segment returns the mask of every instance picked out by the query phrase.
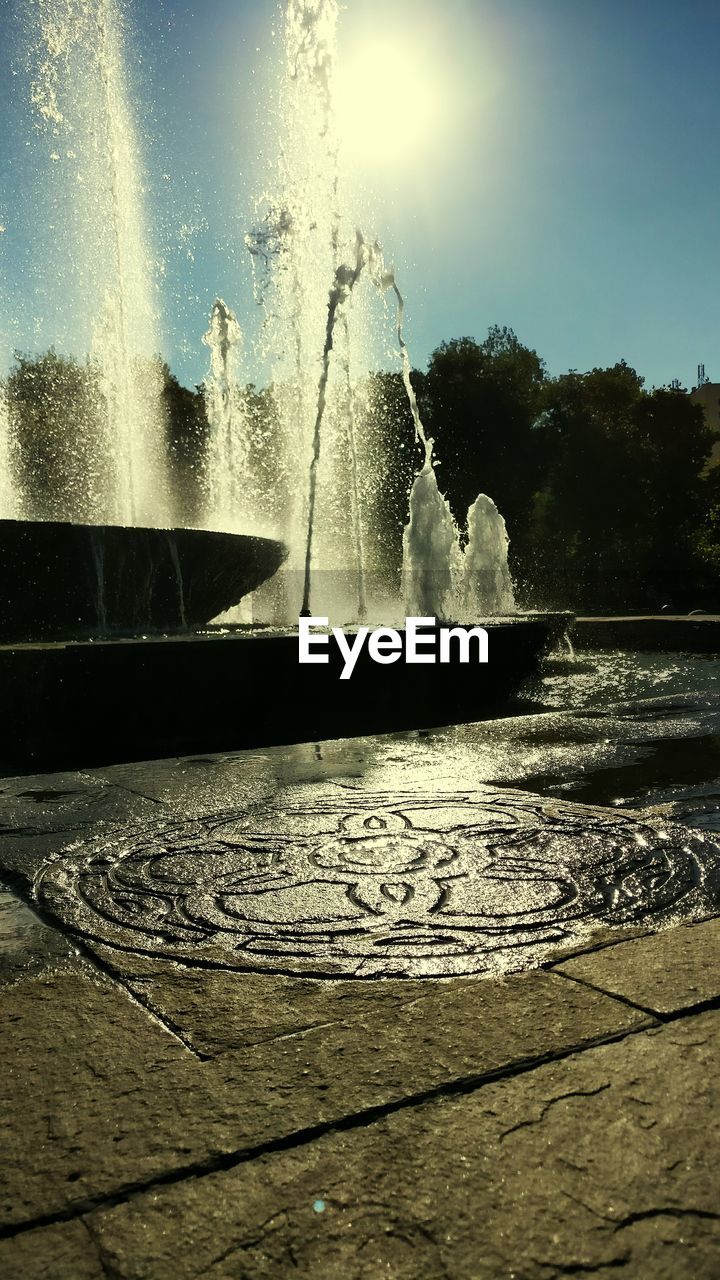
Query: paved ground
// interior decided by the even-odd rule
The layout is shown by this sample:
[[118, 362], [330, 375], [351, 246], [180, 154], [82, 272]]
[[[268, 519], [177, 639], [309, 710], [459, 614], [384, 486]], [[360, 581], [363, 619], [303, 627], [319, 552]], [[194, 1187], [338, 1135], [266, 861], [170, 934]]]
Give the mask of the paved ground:
[[3, 1024], [0, 1087], [0, 1274], [14, 1280], [164, 1280], [316, 1277], [499, 1280], [601, 1275], [715, 1280], [720, 1273], [717, 1106], [720, 1035], [720, 855], [714, 834], [666, 824], [666, 814], [616, 813], [485, 785], [471, 730], [427, 740], [406, 736], [0, 782], [0, 976]]
[[652, 650], [696, 652], [717, 655], [720, 641], [720, 616], [700, 612], [683, 615], [670, 614], [578, 617], [575, 621], [572, 632], [578, 648], [587, 649], [609, 648], [614, 649], [630, 648]]

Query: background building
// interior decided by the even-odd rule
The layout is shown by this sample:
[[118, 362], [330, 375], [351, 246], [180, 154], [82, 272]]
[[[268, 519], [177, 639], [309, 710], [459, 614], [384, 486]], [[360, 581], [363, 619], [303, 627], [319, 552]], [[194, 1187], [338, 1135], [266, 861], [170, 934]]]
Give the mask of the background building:
[[698, 370], [698, 386], [691, 391], [690, 400], [703, 405], [706, 422], [717, 438], [712, 450], [708, 464], [707, 470], [720, 465], [720, 383], [713, 383], [705, 378], [704, 365], [699, 365]]

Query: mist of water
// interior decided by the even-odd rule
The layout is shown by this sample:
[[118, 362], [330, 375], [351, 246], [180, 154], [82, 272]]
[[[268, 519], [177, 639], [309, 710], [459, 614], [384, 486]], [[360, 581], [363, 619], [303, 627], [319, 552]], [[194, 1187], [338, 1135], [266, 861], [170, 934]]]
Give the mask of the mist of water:
[[409, 520], [403, 535], [402, 592], [406, 615], [434, 617], [444, 622], [456, 612], [457, 586], [462, 571], [459, 532], [446, 498], [439, 492], [433, 456], [434, 443], [425, 430], [412, 381], [412, 365], [404, 333], [405, 300], [398, 286], [394, 270], [385, 264], [381, 247], [376, 242], [369, 254], [370, 273], [380, 292], [393, 292], [396, 305], [396, 331], [403, 381], [413, 421], [417, 443], [422, 447], [424, 455], [422, 466], [413, 483], [409, 497]]
[[[423, 425], [411, 375], [411, 362], [404, 331], [405, 302], [393, 270], [385, 264], [380, 245], [368, 243], [356, 230], [354, 255], [342, 251], [347, 240], [334, 101], [337, 52], [338, 4], [333, 0], [287, 0], [283, 37], [284, 71], [280, 88], [281, 149], [277, 167], [275, 196], [265, 198], [260, 224], [246, 240], [252, 256], [260, 299], [268, 305], [269, 348], [286, 352], [276, 389], [281, 407], [287, 475], [308, 478], [290, 499], [285, 535], [293, 548], [305, 544], [302, 611], [331, 613], [332, 599], [323, 598], [327, 577], [323, 570], [351, 564], [358, 581], [357, 618], [366, 613], [366, 555], [362, 493], [367, 488], [363, 470], [372, 465], [363, 450], [363, 421], [357, 415], [350, 372], [350, 346], [363, 319], [353, 304], [362, 272], [381, 293], [394, 296], [396, 337], [402, 377], [423, 461], [409, 496], [409, 521], [404, 533], [402, 587], [407, 614], [445, 618], [458, 613], [459, 600], [472, 592], [464, 586], [466, 572], [475, 585], [492, 559], [494, 594], [484, 589], [485, 613], [507, 604], [512, 592], [507, 566], [507, 550], [488, 518], [481, 528], [480, 507], [476, 504], [465, 557], [461, 554], [459, 530], [437, 483], [433, 445]], [[494, 537], [493, 546], [482, 550], [477, 542], [485, 527]]]
[[428, 435], [422, 421], [411, 375], [412, 367], [404, 332], [405, 303], [393, 270], [385, 265], [381, 248], [376, 243], [369, 254], [370, 270], [375, 283], [383, 292], [392, 291], [396, 301], [396, 331], [404, 384], [418, 442], [424, 453], [424, 461], [411, 489], [409, 500], [409, 521], [404, 531], [402, 583], [406, 616], [433, 616], [440, 620], [478, 618], [515, 613], [516, 607], [508, 560], [509, 542], [505, 522], [492, 499], [481, 493], [467, 512], [467, 543], [461, 552], [461, 536], [447, 500], [439, 491], [434, 463], [434, 441]]
[[351, 512], [353, 536], [357, 558], [358, 592], [357, 621], [361, 622], [365, 620], [367, 612], [366, 553], [362, 506], [360, 492], [360, 469], [357, 434], [358, 426], [357, 399], [352, 379], [350, 330], [347, 312], [342, 314], [343, 332], [343, 364], [345, 384], [345, 399], [343, 415], [346, 425], [348, 451], [351, 479]]
[[[358, 235], [356, 243], [356, 257], [354, 266], [343, 265], [337, 268], [328, 303], [326, 330], [313, 435], [313, 445], [309, 476], [309, 492], [305, 567], [302, 611], [307, 617], [310, 613], [310, 598], [312, 557], [317, 491], [317, 477], [321, 451], [322, 427], [326, 408], [331, 355], [335, 337], [335, 329], [340, 309], [346, 305], [361, 274], [366, 259], [362, 238]], [[354, 477], [355, 491], [357, 495], [357, 478], [356, 473]], [[351, 453], [350, 465], [353, 470], [353, 458]]]
[[396, 301], [396, 333], [401, 363], [403, 381], [415, 429], [416, 439], [422, 446], [424, 451], [424, 459], [423, 468], [433, 467], [433, 441], [427, 435], [421, 419], [419, 408], [411, 377], [412, 368], [409, 351], [404, 334], [405, 300], [398, 286], [394, 270], [386, 265], [381, 246], [376, 242], [370, 251], [369, 258], [370, 271], [374, 282], [381, 292], [392, 291]]
[[364, 614], [367, 525], [363, 523], [363, 405], [352, 383], [351, 369], [367, 368], [365, 307], [350, 279], [355, 274], [358, 245], [355, 216], [343, 191], [334, 99], [339, 5], [335, 0], [287, 0], [282, 37], [283, 58], [278, 87], [278, 150], [270, 168], [267, 190], [258, 202], [258, 223], [246, 240], [254, 266], [256, 296], [264, 305], [266, 317], [260, 354], [274, 364], [274, 393], [280, 416], [282, 469], [288, 479], [282, 533], [290, 547], [287, 619], [298, 617], [293, 568], [305, 597], [308, 540], [311, 546], [314, 608], [323, 611], [337, 604], [337, 594], [355, 593], [355, 613]]
[[[88, 330], [88, 344], [99, 373], [102, 403], [98, 408], [100, 444], [109, 462], [106, 482], [89, 510], [80, 502], [72, 515], [79, 520], [106, 520], [124, 524], [166, 525], [171, 519], [161, 373], [155, 354], [159, 349], [155, 272], [146, 228], [139, 137], [130, 102], [125, 42], [125, 18], [119, 0], [26, 0], [32, 72], [31, 98], [40, 131], [49, 143], [48, 193], [58, 258], [73, 268], [62, 275], [67, 307], [81, 312]], [[25, 508], [31, 513], [31, 495], [26, 495]]]
[[0, 519], [13, 519], [18, 517], [20, 513], [20, 503], [14, 477], [14, 470], [13, 447], [7, 401], [4, 389], [0, 385]]
[[[362, 504], [377, 465], [366, 449], [362, 400], [352, 382], [367, 346], [367, 296], [392, 296], [402, 377], [422, 458], [409, 497], [402, 580], [407, 614], [445, 618], [462, 609], [485, 614], [512, 608], [505, 526], [493, 503], [482, 495], [470, 510], [465, 553], [449, 506], [438, 487], [433, 443], [421, 420], [404, 330], [405, 300], [378, 244], [365, 242], [343, 192], [334, 100], [339, 0], [286, 0], [283, 33], [283, 64], [279, 87], [278, 150], [266, 192], [259, 198], [257, 226], [245, 237], [265, 318], [258, 355], [271, 364], [280, 432], [271, 466], [283, 499], [273, 507], [303, 594], [288, 590], [280, 608], [293, 620], [301, 608], [314, 610], [329, 613], [332, 601], [322, 599], [325, 582], [337, 571], [356, 582], [356, 617], [366, 615], [370, 530]], [[131, 110], [123, 0], [24, 0], [32, 37], [32, 101], [42, 135], [47, 139], [58, 258], [73, 265], [61, 281], [85, 320], [99, 396], [98, 450], [110, 460], [101, 489], [72, 512], [75, 519], [161, 525], [172, 522], [162, 391], [153, 262], [146, 227], [138, 129]], [[256, 438], [243, 380], [243, 336], [233, 311], [218, 298], [205, 337], [211, 366], [203, 388], [209, 428], [205, 523], [213, 527], [253, 532], [264, 517], [269, 477], [257, 469], [265, 442]], [[16, 509], [9, 486], [11, 437], [0, 405], [0, 509]], [[21, 495], [24, 514], [32, 515], [31, 495]], [[373, 287], [365, 295], [357, 286], [365, 274]]]
[[206, 474], [208, 495], [207, 521], [213, 528], [231, 531], [240, 529], [247, 517], [250, 427], [239, 381], [243, 336], [236, 317], [221, 298], [215, 301], [211, 316], [210, 327], [203, 340], [210, 350], [210, 371], [203, 388], [209, 433]]

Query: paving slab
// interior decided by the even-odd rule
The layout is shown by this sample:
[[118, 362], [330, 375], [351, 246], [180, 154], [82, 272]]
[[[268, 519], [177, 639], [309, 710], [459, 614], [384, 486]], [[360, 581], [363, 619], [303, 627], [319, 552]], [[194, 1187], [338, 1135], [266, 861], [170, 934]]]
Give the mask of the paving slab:
[[[678, 782], [703, 782], [717, 778], [717, 739], [720, 728], [720, 698], [715, 671], [705, 692], [645, 697], [614, 703], [609, 696], [598, 705], [585, 707], [586, 689], [572, 707], [444, 728], [270, 748], [266, 750], [114, 766], [94, 771], [94, 776], [153, 798], [183, 812], [203, 813], [226, 805], [251, 803], [254, 797], [291, 783], [335, 781], [340, 785], [398, 786], [467, 786], [482, 784], [523, 789], [592, 804], [651, 804], [653, 792]], [[567, 704], [569, 689], [563, 685], [561, 702]], [[575, 674], [574, 685], [583, 683], [583, 674]]]
[[[647, 1024], [628, 1008], [621, 1018], [617, 1001], [592, 1002], [561, 986], [556, 975], [533, 972], [513, 975], [497, 983], [475, 978], [433, 982], [385, 979], [367, 983], [325, 982], [274, 975], [200, 971], [169, 965], [163, 971], [141, 979], [128, 977], [123, 968], [123, 982], [162, 1020], [175, 1027], [200, 1056], [209, 1057], [304, 1037], [306, 1054], [316, 1057], [315, 1045], [323, 1040], [330, 1054], [344, 1056], [347, 1072], [359, 1073], [361, 1052], [368, 1053], [374, 1075], [377, 1061], [385, 1062], [385, 1087], [391, 1096], [402, 1096], [403, 1079], [412, 1093], [466, 1075], [486, 1073], [609, 1036]], [[317, 1063], [318, 1080], [325, 1074]]]
[[151, 797], [134, 794], [130, 790], [89, 771], [78, 771], [11, 778], [0, 778], [0, 836], [71, 830], [104, 821], [122, 821], [131, 816], [152, 813], [154, 806]]
[[50, 976], [67, 969], [71, 970], [77, 967], [78, 949], [66, 936], [42, 923], [39, 917], [12, 893], [0, 889], [0, 987], [10, 982], [41, 975]]
[[705, 922], [673, 929], [653, 937], [633, 939], [564, 961], [556, 967], [556, 972], [632, 1002], [659, 1015], [669, 1015], [720, 999], [720, 968], [717, 963], [720, 952], [720, 919], [714, 918]]
[[[300, 1151], [269, 1156], [262, 1161], [91, 1216], [89, 1227], [122, 1277], [163, 1279], [169, 1240], [175, 1268], [186, 1241], [192, 1252], [188, 1275], [271, 1277], [285, 1275], [372, 1277], [389, 1274], [411, 1277], [546, 1277], [623, 1266], [627, 1275], [642, 1277], [716, 1277], [720, 1268], [720, 1216], [713, 1170], [719, 1151], [714, 1117], [719, 1093], [713, 1068], [720, 1046], [720, 1015], [716, 1014], [592, 1051], [452, 1101], [437, 1102], [347, 1134], [328, 1135]], [[317, 1200], [326, 1204], [323, 1214], [313, 1210]]]
[[200, 815], [233, 806], [249, 808], [274, 796], [280, 787], [293, 783], [324, 781], [338, 770], [341, 777], [363, 768], [370, 753], [366, 744], [386, 740], [381, 738], [350, 740], [334, 743], [292, 745], [224, 754], [213, 754], [113, 765], [93, 771], [95, 777], [106, 785], [121, 788], [179, 812]]
[[0, 1145], [4, 1154], [0, 1170], [0, 1222], [2, 1226], [58, 1211], [84, 1198], [152, 1171], [159, 1173], [220, 1143], [221, 1117], [210, 1135], [192, 1107], [194, 1059], [188, 1050], [113, 984], [87, 968], [54, 975], [51, 981], [31, 978], [4, 988], [1, 1019], [4, 1069], [0, 1077]]
[[[88, 1237], [75, 1236], [78, 1270], [67, 1267], [68, 1237], [38, 1233], [32, 1250], [26, 1238], [0, 1244], [0, 1262], [10, 1275], [76, 1277], [99, 1256], [113, 1280], [280, 1280], [288, 1275], [324, 1280], [374, 1280], [383, 1275], [405, 1280], [553, 1280], [566, 1274], [587, 1277], [620, 1272], [631, 1280], [715, 1280], [720, 1270], [720, 1219], [715, 1172], [718, 1156], [716, 1063], [720, 1046], [720, 1013], [712, 1012], [585, 1052], [450, 1099], [437, 1099], [351, 1130], [329, 1133], [291, 1149], [268, 1154], [230, 1169], [139, 1194], [84, 1215]], [[29, 1255], [46, 1270], [19, 1271]], [[58, 1263], [54, 1274], [46, 1268], [54, 1250]]]
[[6, 1280], [108, 1280], [109, 1274], [87, 1228], [80, 1218], [71, 1222], [55, 1224], [8, 1241], [0, 1241], [0, 1271]]
[[[9, 1068], [0, 1077], [0, 1136], [5, 1159], [0, 1170], [0, 1225], [5, 1228], [73, 1209], [122, 1190], [337, 1122], [349, 1115], [398, 1104], [408, 1097], [457, 1086], [458, 1081], [483, 1076], [650, 1026], [647, 1015], [552, 974], [532, 973], [508, 980], [508, 987], [476, 981], [445, 989], [445, 999], [429, 988], [429, 1001], [388, 992], [383, 983], [373, 1004], [371, 987], [363, 987], [359, 1008], [342, 998], [323, 1012], [319, 997], [314, 1004], [318, 1023], [299, 1029], [287, 1017], [292, 994], [287, 988], [279, 1026], [262, 1042], [203, 1061], [179, 1039], [176, 1031], [130, 1000], [124, 988], [84, 966], [80, 972], [17, 983], [5, 990], [1, 1019], [3, 1054]], [[235, 975], [235, 1018], [248, 1008], [250, 1021], [259, 1019], [243, 989], [244, 975]], [[216, 1001], [210, 1011], [220, 1027], [228, 1008]], [[272, 977], [263, 995], [257, 988], [253, 994], [272, 1008]]]
[[[363, 1275], [453, 1275], [453, 1222], [428, 1213], [431, 1200], [464, 1199], [465, 1164], [475, 1158], [451, 1125], [449, 1142], [468, 1158], [452, 1167], [437, 1145], [450, 1096], [463, 1101], [595, 1054], [651, 1037], [665, 1013], [633, 1007], [625, 996], [562, 970], [631, 944], [631, 935], [706, 916], [720, 904], [720, 850], [713, 836], [673, 826], [662, 817], [602, 810], [476, 783], [465, 742], [462, 770], [452, 750], [367, 739], [348, 750], [311, 746], [106, 771], [111, 777], [6, 780], [8, 825], [0, 835], [0, 879], [13, 891], [0, 896], [0, 955], [6, 922], [2, 1044], [8, 1067], [0, 1076], [0, 1237], [0, 1270], [72, 1280], [97, 1274], [162, 1280], [175, 1237], [175, 1275], [284, 1276], [293, 1256], [317, 1275], [348, 1275], [353, 1230]], [[149, 1212], [146, 1259], [124, 1226], [117, 1240], [97, 1214], [136, 1203], [175, 1205], [174, 1194], [314, 1150], [332, 1141], [330, 1165], [345, 1142], [377, 1129], [379, 1145], [369, 1153], [370, 1183], [379, 1189], [351, 1230], [313, 1246], [316, 1228], [332, 1221], [330, 1192], [321, 1213], [300, 1201], [267, 1208], [250, 1182], [225, 1201], [225, 1181], [216, 1184], [228, 1231], [215, 1208], [204, 1206], [212, 1242], [189, 1204], [163, 1224], [167, 1254], [157, 1253]], [[497, 1135], [484, 1111], [467, 1121], [484, 1161], [496, 1147], [495, 1175], [487, 1164], [459, 1219], [462, 1250], [478, 1253], [470, 1212], [484, 1187], [510, 1240], [510, 1209], [492, 1182], [517, 1138]], [[396, 1131], [382, 1128], [406, 1115], [429, 1116], [435, 1106], [442, 1121], [417, 1128], [419, 1165], [400, 1177], [401, 1202], [381, 1229], [391, 1190]], [[617, 1227], [653, 1255], [660, 1233], [679, 1251], [678, 1217], [662, 1212]], [[693, 1210], [688, 1258], [703, 1262], [716, 1221]], [[513, 1182], [516, 1210], [537, 1195], [534, 1180], [523, 1190], [519, 1164]], [[425, 1196], [425, 1218], [412, 1216], [412, 1178]], [[507, 1258], [491, 1233], [486, 1256], [502, 1268]], [[401, 1126], [398, 1151], [406, 1162], [414, 1143]], [[569, 1086], [595, 1108], [596, 1086]], [[588, 1266], [617, 1267], [617, 1258], [602, 1252]], [[538, 1169], [544, 1154], [533, 1147], [524, 1171]], [[359, 1179], [362, 1162], [348, 1146], [351, 1172]], [[540, 1197], [531, 1214], [557, 1215]], [[686, 983], [694, 1004], [692, 965], [677, 980]], [[682, 1159], [694, 1159], [692, 1124]], [[669, 933], [635, 940], [659, 944]], [[237, 1204], [249, 1207], [238, 1227]], [[320, 1163], [309, 1181], [322, 1183]]]
[[674, 660], [643, 655], [652, 662], [647, 671], [637, 658], [617, 653], [597, 670], [595, 662], [566, 663], [564, 679], [546, 679], [538, 693], [557, 707], [474, 724], [238, 752], [193, 755], [182, 759], [137, 763], [29, 778], [0, 780], [0, 826], [3, 821], [3, 793], [19, 781], [26, 809], [32, 809], [32, 793], [46, 794], [48, 807], [57, 809], [81, 787], [109, 785], [176, 807], [179, 811], [200, 813], [231, 804], [249, 804], [265, 789], [294, 780], [352, 779], [376, 773], [378, 783], [393, 772], [429, 785], [440, 777], [466, 785], [519, 786], [538, 793], [572, 797], [587, 803], [660, 803], [675, 783], [704, 783], [717, 778], [717, 744], [720, 713], [716, 663], [705, 659], [683, 659], [673, 681]]

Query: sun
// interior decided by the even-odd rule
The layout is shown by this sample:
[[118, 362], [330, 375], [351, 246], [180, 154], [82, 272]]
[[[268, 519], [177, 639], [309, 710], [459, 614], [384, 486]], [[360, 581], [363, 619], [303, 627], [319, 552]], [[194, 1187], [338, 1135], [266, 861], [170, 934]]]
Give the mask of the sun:
[[440, 70], [426, 49], [409, 45], [407, 40], [380, 39], [366, 39], [339, 61], [335, 82], [338, 128], [346, 161], [351, 167], [386, 166], [418, 161], [437, 143], [448, 113], [449, 88], [443, 85]]

